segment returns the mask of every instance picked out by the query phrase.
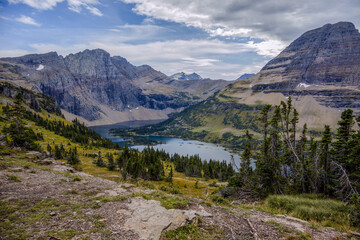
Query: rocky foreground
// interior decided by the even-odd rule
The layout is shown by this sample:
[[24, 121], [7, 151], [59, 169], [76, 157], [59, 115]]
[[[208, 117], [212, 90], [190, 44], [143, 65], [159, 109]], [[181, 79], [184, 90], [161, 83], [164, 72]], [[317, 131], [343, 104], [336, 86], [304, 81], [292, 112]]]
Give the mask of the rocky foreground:
[[[329, 228], [315, 228], [305, 221], [283, 215], [274, 215], [258, 211], [234, 202], [231, 207], [217, 206], [210, 206], [200, 199], [190, 199], [165, 193], [158, 190], [146, 188], [127, 183], [118, 183], [100, 178], [78, 171], [59, 161], [43, 156], [35, 151], [27, 153], [10, 153], [0, 157], [0, 213], [1, 224], [0, 239], [174, 239], [168, 233], [180, 227], [191, 225], [197, 228], [199, 235], [192, 235], [193, 239], [333, 239], [356, 239], [355, 236], [339, 232]], [[172, 201], [179, 203], [185, 202], [187, 204], [166, 204]], [[175, 207], [179, 209], [166, 209]]]

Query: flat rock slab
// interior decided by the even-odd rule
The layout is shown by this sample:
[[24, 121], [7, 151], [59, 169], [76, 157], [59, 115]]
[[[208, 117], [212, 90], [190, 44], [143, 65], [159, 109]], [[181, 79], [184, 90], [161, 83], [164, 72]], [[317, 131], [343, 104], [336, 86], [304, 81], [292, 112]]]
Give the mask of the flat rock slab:
[[109, 190], [105, 190], [104, 192], [100, 193], [97, 194], [96, 197], [103, 196], [122, 196], [131, 194], [132, 193], [127, 190], [123, 188], [119, 187]]
[[[194, 219], [197, 215], [201, 215], [196, 212], [192, 210], [191, 211], [175, 209], [167, 209], [161, 206], [161, 204], [159, 201], [151, 200], [146, 200], [139, 197], [131, 198], [131, 202], [127, 206], [129, 210], [127, 219], [123, 227], [127, 230], [131, 230], [135, 232], [139, 235], [139, 239], [144, 240], [155, 240], [159, 239], [161, 234], [163, 230], [175, 229], [184, 225]], [[201, 214], [205, 215], [209, 215], [208, 213], [206, 214], [202, 212]]]

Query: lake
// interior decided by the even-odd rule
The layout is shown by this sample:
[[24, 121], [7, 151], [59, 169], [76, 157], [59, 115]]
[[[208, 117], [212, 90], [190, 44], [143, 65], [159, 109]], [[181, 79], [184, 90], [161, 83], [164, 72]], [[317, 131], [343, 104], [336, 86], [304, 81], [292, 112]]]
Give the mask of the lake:
[[[236, 154], [232, 153], [221, 146], [216, 144], [208, 143], [195, 140], [189, 140], [178, 138], [173, 137], [153, 136], [145, 136], [145, 138], [157, 141], [164, 143], [153, 146], [155, 150], [156, 149], [163, 150], [169, 154], [173, 154], [177, 153], [184, 156], [189, 155], [193, 155], [198, 154], [201, 159], [209, 161], [210, 159], [214, 160], [221, 161], [225, 160], [226, 162], [231, 163], [231, 156], [233, 156], [236, 164], [238, 167], [240, 164], [240, 156]], [[113, 128], [130, 128], [144, 126], [154, 124], [161, 122], [161, 120], [155, 120], [151, 121], [137, 121], [125, 122], [116, 124], [90, 127], [102, 136], [108, 138], [112, 141], [124, 147], [125, 142], [127, 141], [122, 138], [114, 136], [109, 133], [109, 130]], [[133, 145], [132, 148], [142, 151], [147, 146], [141, 145]]]

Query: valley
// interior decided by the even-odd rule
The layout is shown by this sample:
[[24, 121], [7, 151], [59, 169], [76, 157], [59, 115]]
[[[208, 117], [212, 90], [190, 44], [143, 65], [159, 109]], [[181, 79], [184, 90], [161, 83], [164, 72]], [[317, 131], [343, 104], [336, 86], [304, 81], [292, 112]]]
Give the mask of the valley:
[[360, 87], [360, 33], [351, 22], [338, 22], [305, 32], [255, 74], [244, 74], [236, 81], [214, 80], [203, 78], [198, 74], [177, 73], [169, 77], [147, 65], [134, 66], [123, 57], [114, 56], [102, 49], [86, 50], [63, 57], [55, 52], [0, 59], [0, 239], [246, 239], [352, 239], [360, 238]]

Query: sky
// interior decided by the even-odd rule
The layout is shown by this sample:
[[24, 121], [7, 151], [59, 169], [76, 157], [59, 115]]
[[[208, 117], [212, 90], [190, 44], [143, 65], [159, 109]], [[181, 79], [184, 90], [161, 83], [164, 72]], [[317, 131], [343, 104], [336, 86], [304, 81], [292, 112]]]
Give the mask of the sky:
[[195, 72], [206, 78], [233, 80], [245, 73], [256, 73], [270, 60], [276, 56], [290, 43], [306, 31], [331, 23], [342, 21], [353, 22], [358, 29], [360, 25], [360, 0], [304, 0], [300, 1], [282, 0], [119, 0], [0, 0], [0, 57], [11, 57], [34, 53], [43, 53], [54, 51], [63, 56], [88, 49], [102, 48], [114, 56], [122, 56], [136, 66], [146, 64], [168, 75], [180, 72], [190, 73]]

